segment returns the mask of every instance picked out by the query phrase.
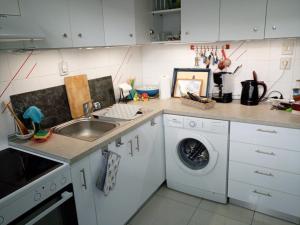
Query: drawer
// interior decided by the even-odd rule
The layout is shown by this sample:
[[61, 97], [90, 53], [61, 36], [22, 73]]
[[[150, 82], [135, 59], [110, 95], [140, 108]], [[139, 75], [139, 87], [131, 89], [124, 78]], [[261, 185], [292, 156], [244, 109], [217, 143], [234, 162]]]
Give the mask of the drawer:
[[229, 180], [228, 187], [228, 196], [231, 198], [249, 203], [254, 205], [258, 207], [274, 210], [281, 212], [298, 217], [299, 217], [300, 213], [300, 197], [275, 191], [269, 189], [243, 183], [231, 180]]
[[244, 123], [232, 122], [231, 127], [230, 140], [248, 143], [274, 147], [279, 148], [287, 149], [296, 151], [300, 151], [300, 129], [294, 129], [284, 128], [269, 126], [250, 124]]
[[236, 162], [230, 161], [229, 164], [229, 179], [244, 182], [250, 184], [267, 188], [283, 192], [300, 196], [300, 175], [273, 170], [255, 166], [253, 166]]
[[264, 147], [256, 145], [247, 144], [236, 142], [230, 141], [230, 150], [229, 157], [231, 161], [235, 161], [242, 162], [259, 166], [264, 167], [295, 173], [300, 174], [300, 152], [291, 151], [274, 148], [268, 147]]

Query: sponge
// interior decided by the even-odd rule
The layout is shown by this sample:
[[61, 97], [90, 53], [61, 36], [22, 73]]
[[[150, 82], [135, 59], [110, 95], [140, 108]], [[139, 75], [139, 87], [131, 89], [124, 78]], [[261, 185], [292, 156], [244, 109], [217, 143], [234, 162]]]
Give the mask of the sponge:
[[43, 130], [39, 130], [38, 132], [34, 134], [33, 139], [38, 142], [43, 142], [47, 141], [49, 137], [50, 137], [52, 133], [51, 131]]

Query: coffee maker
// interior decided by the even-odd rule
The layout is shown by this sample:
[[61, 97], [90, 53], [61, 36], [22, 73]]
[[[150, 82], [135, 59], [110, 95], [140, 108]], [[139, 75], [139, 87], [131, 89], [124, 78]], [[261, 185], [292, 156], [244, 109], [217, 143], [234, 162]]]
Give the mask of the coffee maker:
[[212, 99], [220, 103], [228, 103], [232, 102], [232, 96], [233, 78], [233, 74], [234, 73], [221, 71], [222, 72], [217, 72], [213, 73], [213, 80], [215, 84], [213, 88]]

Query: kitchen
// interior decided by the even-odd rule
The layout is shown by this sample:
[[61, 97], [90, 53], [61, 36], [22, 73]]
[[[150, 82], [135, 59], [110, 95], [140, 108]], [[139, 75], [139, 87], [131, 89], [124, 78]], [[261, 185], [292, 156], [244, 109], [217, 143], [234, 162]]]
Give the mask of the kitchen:
[[[86, 75], [84, 88], [75, 88], [75, 101], [88, 86], [89, 99], [79, 104], [81, 116], [89, 117], [90, 112], [83, 112], [82, 103], [90, 101], [99, 102], [104, 112], [120, 100], [120, 85], [134, 81], [133, 87], [152, 86], [159, 88], [164, 83], [160, 98], [141, 101], [131, 101], [126, 105], [137, 106], [143, 114], [128, 121], [118, 121], [113, 129], [93, 141], [87, 141], [54, 132], [44, 143], [15, 139], [16, 125], [7, 107], [1, 108], [0, 121], [0, 144], [3, 156], [9, 154], [3, 149], [14, 148], [24, 153], [22, 157], [28, 157], [25, 153], [53, 161], [51, 172], [38, 171], [39, 165], [32, 168], [42, 174], [37, 179], [0, 200], [0, 224], [62, 224], [193, 224], [299, 224], [300, 211], [299, 172], [299, 140], [300, 118], [295, 109], [271, 110], [272, 102], [267, 100], [254, 106], [247, 106], [240, 104], [242, 89], [241, 81], [254, 80], [253, 70], [259, 82], [264, 81], [267, 87], [266, 97], [282, 98], [285, 103], [299, 95], [300, 81], [300, 33], [299, 0], [244, 1], [230, 0], [187, 0], [177, 1], [95, 0], [83, 1], [0, 0], [0, 100], [10, 105], [24, 123], [23, 114], [29, 106], [39, 106], [45, 116], [42, 122], [42, 129], [53, 127], [72, 120], [72, 104], [67, 92], [66, 78], [73, 78], [78, 75]], [[232, 103], [217, 103], [210, 109], [201, 109], [183, 104], [182, 99], [175, 96], [174, 73], [202, 73], [209, 70], [205, 83], [203, 78], [195, 83], [206, 89], [204, 94], [210, 97], [219, 90], [213, 76], [224, 57], [231, 59], [231, 65], [222, 71], [232, 73], [242, 65], [233, 75], [227, 74], [221, 77], [232, 84], [228, 86], [233, 99]], [[97, 181], [106, 168], [103, 164], [106, 152], [115, 152], [120, 158], [115, 187], [107, 193], [100, 189]], [[199, 140], [207, 150], [201, 157], [211, 159], [196, 169], [184, 155], [172, 153], [179, 147], [190, 143], [177, 144], [183, 139]], [[51, 211], [42, 207], [55, 197], [59, 203], [65, 200], [70, 203]], [[9, 161], [9, 156], [1, 157], [2, 172], [10, 170], [5, 161]], [[73, 216], [61, 216], [61, 208]], [[28, 195], [31, 199], [26, 201], [16, 197]], [[47, 188], [55, 190], [55, 194], [47, 192]], [[66, 222], [52, 220], [61, 217]], [[71, 217], [77, 217], [77, 221], [71, 221]], [[7, 211], [9, 204], [14, 210]], [[24, 122], [29, 129], [32, 124]], [[217, 186], [221, 188], [219, 192], [214, 190]]]

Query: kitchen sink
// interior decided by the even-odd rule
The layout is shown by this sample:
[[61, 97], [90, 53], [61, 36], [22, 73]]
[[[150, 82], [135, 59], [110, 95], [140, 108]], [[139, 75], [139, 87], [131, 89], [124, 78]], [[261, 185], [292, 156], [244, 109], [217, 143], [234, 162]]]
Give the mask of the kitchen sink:
[[120, 125], [118, 123], [105, 121], [91, 118], [79, 118], [81, 119], [76, 119], [54, 127], [53, 131], [54, 133], [74, 138], [78, 139], [92, 142], [93, 141], [100, 138]]

